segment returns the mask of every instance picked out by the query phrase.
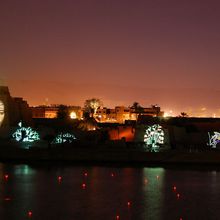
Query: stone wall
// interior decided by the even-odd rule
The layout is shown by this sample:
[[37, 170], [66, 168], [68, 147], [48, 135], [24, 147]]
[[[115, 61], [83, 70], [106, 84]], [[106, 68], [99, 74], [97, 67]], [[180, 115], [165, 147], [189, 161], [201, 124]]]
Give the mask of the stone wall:
[[9, 90], [7, 86], [0, 86], [0, 100], [3, 104], [4, 105], [3, 109], [3, 120], [0, 127], [0, 136], [7, 136], [7, 134], [9, 134], [11, 129], [16, 126], [21, 120], [24, 124], [28, 125], [31, 125], [32, 123], [31, 111], [26, 101], [25, 101], [21, 98], [15, 98], [11, 97]]

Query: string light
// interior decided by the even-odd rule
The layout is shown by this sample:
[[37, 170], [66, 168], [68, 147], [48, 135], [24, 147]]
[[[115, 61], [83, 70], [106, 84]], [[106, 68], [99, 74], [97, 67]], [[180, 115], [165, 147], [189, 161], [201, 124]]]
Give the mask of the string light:
[[76, 138], [73, 134], [67, 133], [61, 133], [57, 135], [57, 136], [52, 143], [57, 144], [68, 143], [72, 143]]
[[18, 126], [19, 128], [13, 133], [12, 137], [18, 142], [33, 142], [39, 140], [40, 140], [39, 134], [30, 127], [23, 127], [22, 122], [19, 122]]
[[220, 143], [220, 133], [218, 132], [213, 132], [215, 133], [211, 135], [210, 131], [209, 133], [208, 131], [209, 141], [208, 145], [212, 147], [210, 148], [216, 148], [217, 144]]
[[155, 151], [155, 152], [159, 150], [160, 146], [160, 144], [164, 144], [164, 132], [159, 124], [154, 124], [156, 125], [148, 126], [148, 127], [145, 132], [144, 138], [144, 142], [145, 142], [148, 148], [150, 148], [151, 151]]

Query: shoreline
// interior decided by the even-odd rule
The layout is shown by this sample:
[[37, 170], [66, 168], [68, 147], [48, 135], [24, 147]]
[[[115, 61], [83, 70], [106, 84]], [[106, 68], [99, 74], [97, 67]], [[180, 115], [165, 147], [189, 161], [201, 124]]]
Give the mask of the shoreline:
[[47, 162], [50, 163], [75, 164], [110, 165], [142, 166], [180, 166], [184, 165], [191, 166], [198, 165], [205, 166], [203, 165], [215, 166], [220, 168], [220, 151], [216, 150], [203, 151], [195, 152], [189, 152], [177, 150], [173, 150], [162, 152], [145, 152], [136, 150], [120, 149], [101, 149], [97, 148], [91, 149], [83, 148], [85, 149], [68, 149], [70, 148], [62, 149], [42, 149], [38, 148], [30, 149], [12, 148], [0, 147], [0, 162], [21, 163]]

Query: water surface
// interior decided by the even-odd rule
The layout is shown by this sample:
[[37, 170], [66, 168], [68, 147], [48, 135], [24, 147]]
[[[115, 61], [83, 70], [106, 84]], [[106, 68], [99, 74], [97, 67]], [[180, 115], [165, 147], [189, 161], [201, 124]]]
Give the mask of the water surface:
[[78, 166], [68, 165], [64, 166], [43, 164], [44, 165], [22, 165], [0, 164], [0, 219], [37, 219], [42, 220], [46, 219], [57, 220], [78, 220], [82, 219], [89, 220], [113, 220], [117, 218], [121, 220], [171, 219], [220, 219], [220, 210], [219, 206], [220, 198], [220, 171], [212, 169], [199, 169], [180, 168], [182, 169], [146, 167], [148, 168], [136, 168], [93, 166]]

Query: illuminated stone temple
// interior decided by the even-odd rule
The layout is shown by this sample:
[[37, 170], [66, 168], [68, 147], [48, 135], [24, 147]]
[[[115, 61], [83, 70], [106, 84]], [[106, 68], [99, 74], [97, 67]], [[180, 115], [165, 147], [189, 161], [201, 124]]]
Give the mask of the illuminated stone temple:
[[16, 126], [19, 122], [20, 121], [24, 122], [26, 124], [31, 124], [32, 122], [31, 112], [29, 106], [26, 101], [21, 98], [17, 98], [11, 97], [9, 90], [7, 86], [0, 86], [0, 132], [10, 129], [10, 127]]

